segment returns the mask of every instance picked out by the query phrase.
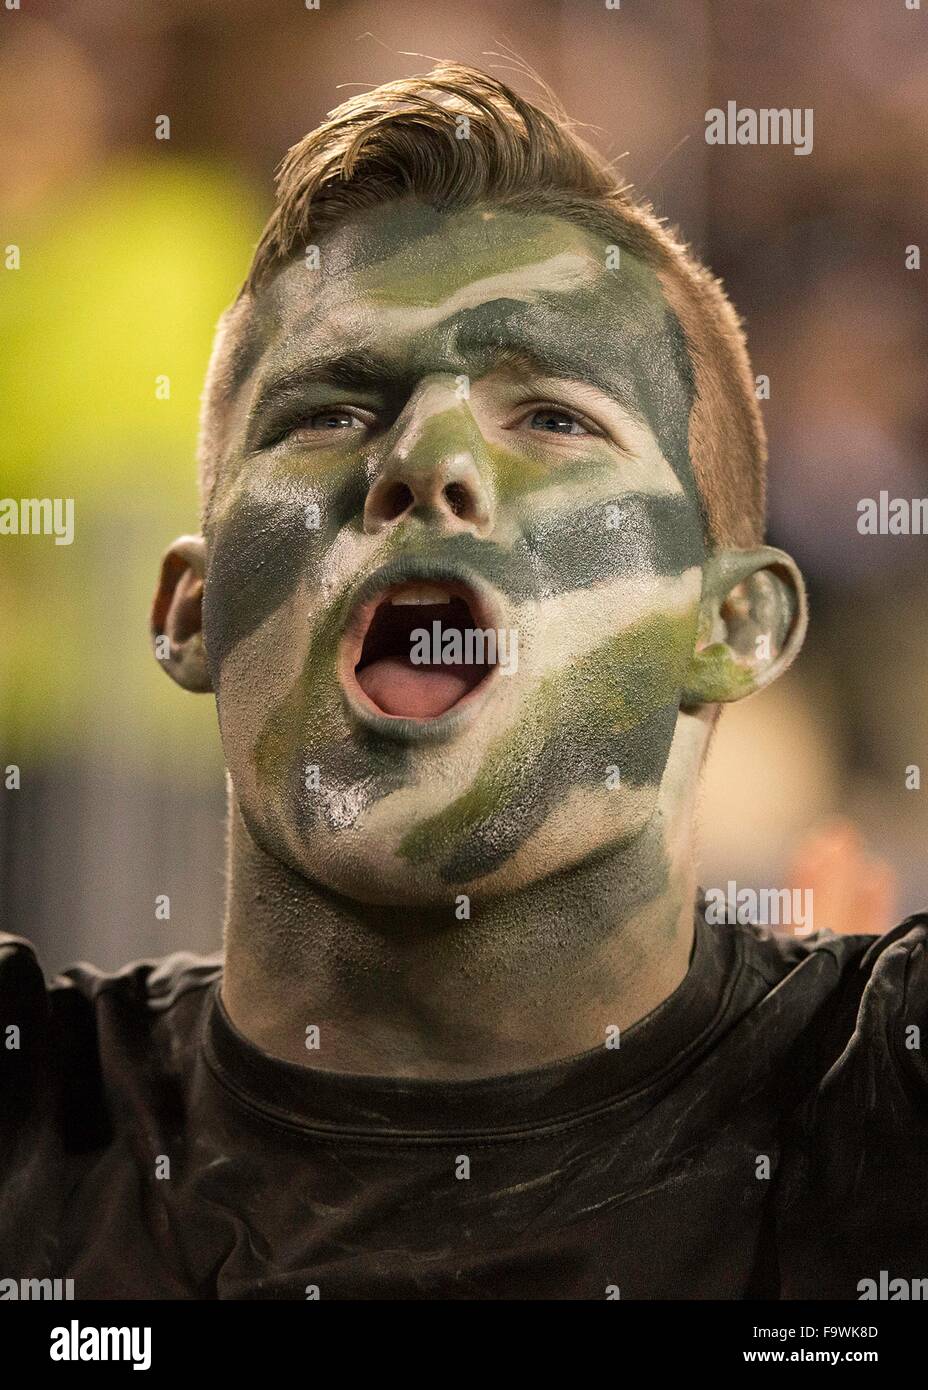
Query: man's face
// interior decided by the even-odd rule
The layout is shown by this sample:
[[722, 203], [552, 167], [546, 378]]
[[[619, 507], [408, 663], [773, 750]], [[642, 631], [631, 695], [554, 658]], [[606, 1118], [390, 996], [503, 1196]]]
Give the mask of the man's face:
[[368, 902], [423, 903], [513, 890], [638, 834], [654, 816], [695, 637], [705, 546], [687, 445], [692, 377], [681, 334], [653, 273], [632, 255], [559, 218], [475, 209], [443, 214], [415, 203], [395, 203], [346, 222], [320, 239], [319, 256], [291, 262], [257, 298], [254, 365], [234, 400], [208, 535], [203, 625], [226, 758], [244, 820], [260, 846], [315, 882]]

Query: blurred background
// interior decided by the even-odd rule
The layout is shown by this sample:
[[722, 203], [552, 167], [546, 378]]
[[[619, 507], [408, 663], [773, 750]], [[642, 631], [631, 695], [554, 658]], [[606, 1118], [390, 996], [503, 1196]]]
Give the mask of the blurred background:
[[[427, 68], [433, 56], [485, 65], [531, 98], [538, 92], [503, 53], [513, 50], [546, 80], [589, 135], [721, 276], [747, 324], [755, 372], [769, 377], [770, 540], [794, 553], [809, 579], [813, 620], [806, 650], [794, 670], [771, 690], [725, 712], [711, 756], [700, 821], [703, 882], [778, 885], [803, 835], [835, 811], [852, 816], [871, 848], [891, 860], [899, 880], [896, 917], [928, 905], [928, 789], [907, 788], [907, 767], [928, 778], [928, 572], [925, 537], [858, 535], [859, 499], [926, 496], [926, 270], [906, 269], [906, 247], [928, 242], [928, 11], [868, 0], [625, 0], [613, 10], [602, 0], [322, 0], [317, 10], [292, 0], [28, 0], [20, 10], [0, 9], [0, 248], [20, 247], [20, 269], [0, 268], [0, 497], [74, 497], [75, 543], [57, 547], [50, 537], [0, 537], [0, 769], [20, 767], [20, 789], [0, 788], [1, 926], [34, 940], [49, 974], [78, 958], [111, 968], [143, 955], [219, 948], [223, 912], [224, 775], [212, 699], [183, 694], [158, 671], [147, 641], [147, 611], [162, 549], [197, 524], [194, 454], [198, 400], [216, 318], [238, 289], [271, 200], [273, 170], [287, 148], [355, 90]], [[741, 106], [814, 108], [814, 150], [705, 144], [705, 112], [732, 99]], [[155, 917], [156, 895], [170, 896], [170, 920]], [[170, 117], [170, 140], [155, 139], [161, 116]], [[156, 378], [169, 378], [170, 398], [156, 396]]]

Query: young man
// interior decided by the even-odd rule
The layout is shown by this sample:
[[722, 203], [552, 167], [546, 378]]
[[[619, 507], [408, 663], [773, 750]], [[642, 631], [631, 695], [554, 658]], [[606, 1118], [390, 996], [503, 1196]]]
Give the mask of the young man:
[[205, 392], [201, 444], [203, 533], [168, 550], [152, 612], [156, 656], [184, 688], [214, 691], [230, 781], [230, 866], [224, 962], [178, 955], [107, 976], [80, 965], [47, 987], [27, 943], [7, 937], [0, 974], [0, 1021], [19, 1041], [5, 1050], [0, 1246], [7, 1275], [73, 1277], [77, 1298], [859, 1298], [862, 1279], [928, 1276], [925, 1140], [928, 1122], [926, 918], [911, 919], [886, 936], [796, 936], [706, 919], [693, 871], [693, 816], [701, 767], [719, 706], [768, 685], [797, 655], [807, 625], [802, 580], [790, 556], [763, 545], [765, 445], [740, 326], [720, 287], [568, 130], [484, 74], [447, 65], [350, 100], [287, 155], [272, 216], [241, 295], [220, 325]]

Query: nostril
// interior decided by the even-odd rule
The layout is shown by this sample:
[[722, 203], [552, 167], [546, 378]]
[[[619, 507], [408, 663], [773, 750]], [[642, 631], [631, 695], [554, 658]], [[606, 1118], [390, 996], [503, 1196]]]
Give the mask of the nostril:
[[408, 510], [414, 501], [413, 493], [407, 485], [401, 482], [396, 482], [389, 487], [381, 497], [381, 511], [385, 520], [395, 520]]
[[467, 489], [460, 482], [451, 482], [444, 489], [444, 496], [449, 507], [455, 516], [460, 517], [465, 516], [470, 509], [470, 500]]

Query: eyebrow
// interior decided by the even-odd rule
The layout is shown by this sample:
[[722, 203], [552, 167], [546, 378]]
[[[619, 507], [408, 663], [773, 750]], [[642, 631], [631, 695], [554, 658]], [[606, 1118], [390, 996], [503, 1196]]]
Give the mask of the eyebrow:
[[489, 345], [485, 350], [489, 355], [489, 371], [513, 368], [530, 377], [563, 379], [594, 388], [617, 403], [630, 414], [640, 417], [641, 412], [633, 397], [630, 385], [617, 378], [609, 379], [602, 373], [567, 355], [533, 345], [511, 341], [506, 343]]
[[281, 398], [291, 398], [310, 386], [321, 384], [348, 388], [353, 387], [382, 388], [384, 382], [396, 377], [396, 366], [384, 357], [363, 349], [309, 358], [272, 378], [261, 386], [249, 413], [249, 422], [254, 421], [271, 405]]
[[[637, 419], [644, 419], [629, 382], [613, 379], [568, 355], [536, 343], [513, 338], [502, 342], [460, 334], [456, 339], [457, 352], [427, 369], [457, 375], [463, 374], [465, 358], [476, 355], [480, 360], [480, 377], [501, 369], [512, 368], [530, 376], [558, 378], [583, 384], [600, 391]], [[248, 423], [251, 428], [277, 401], [292, 399], [311, 386], [328, 385], [343, 389], [383, 390], [386, 384], [424, 374], [367, 348], [311, 356], [272, 378], [261, 386], [249, 414]]]
[[644, 416], [632, 383], [617, 361], [611, 374], [606, 371], [603, 364], [582, 359], [576, 352], [560, 350], [554, 343], [540, 341], [533, 335], [517, 331], [508, 333], [502, 342], [496, 337], [488, 337], [478, 324], [468, 326], [466, 319], [454, 338], [461, 355], [475, 354], [486, 359], [485, 372], [513, 367], [529, 376], [557, 378], [578, 383], [596, 389], [644, 424]]

